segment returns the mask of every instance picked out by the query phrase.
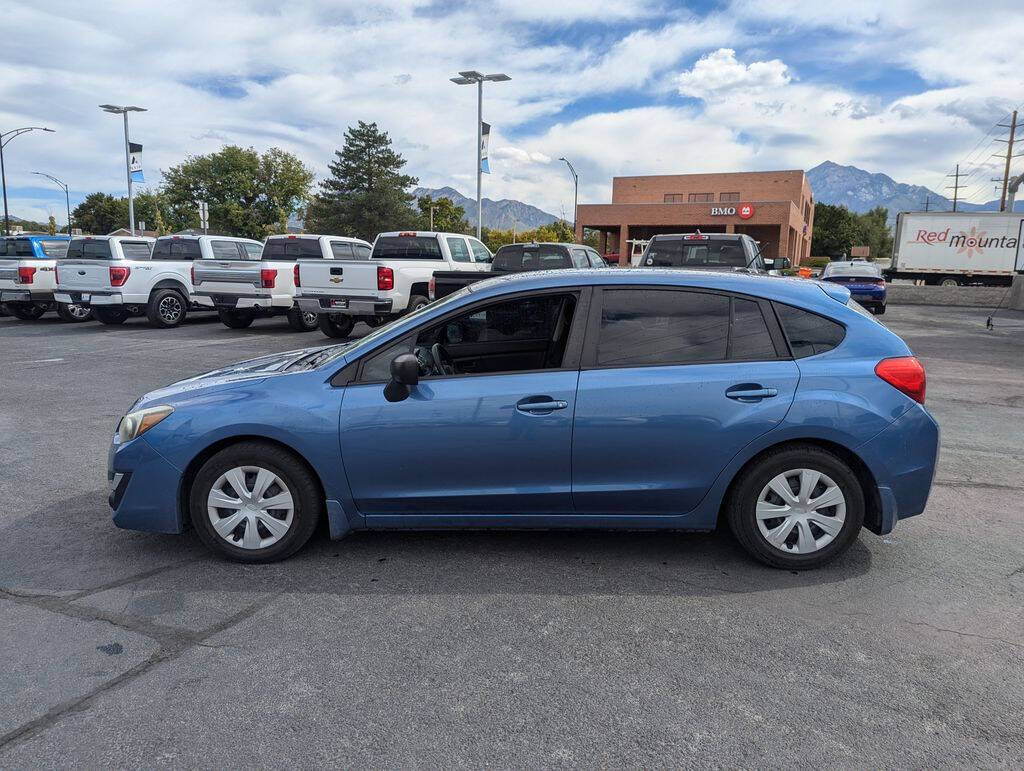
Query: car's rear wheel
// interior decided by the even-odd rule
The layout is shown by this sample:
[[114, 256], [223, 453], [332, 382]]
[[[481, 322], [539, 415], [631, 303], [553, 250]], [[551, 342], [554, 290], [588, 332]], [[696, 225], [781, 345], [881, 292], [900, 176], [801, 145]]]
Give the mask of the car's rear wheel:
[[301, 310], [299, 307], [293, 307], [287, 311], [287, 317], [289, 325], [293, 330], [301, 332], [307, 332], [312, 331], [318, 328], [318, 318], [319, 314]]
[[961, 282], [958, 278], [952, 277], [945, 277], [939, 282], [941, 286], [953, 287], [951, 286], [959, 286]]
[[38, 320], [45, 312], [47, 308], [43, 305], [39, 305], [28, 302], [9, 302], [7, 305], [10, 313], [20, 320], [31, 321]]
[[185, 296], [178, 290], [171, 288], [162, 288], [153, 292], [147, 305], [146, 314], [150, 325], [159, 328], [174, 328], [183, 322], [187, 314], [187, 308], [188, 302]]
[[318, 323], [321, 331], [329, 337], [336, 338], [347, 338], [351, 333], [354, 326], [354, 319], [350, 316], [338, 314], [320, 314]]
[[819, 567], [846, 551], [857, 537], [864, 520], [864, 494], [857, 476], [844, 461], [833, 453], [812, 445], [800, 445], [766, 453], [745, 469], [735, 481], [729, 496], [726, 513], [730, 528], [739, 542], [752, 556], [773, 567], [798, 570]]
[[876, 315], [884, 315], [886, 311], [886, 304], [881, 304], [876, 306], [873, 310]]
[[255, 316], [253, 312], [225, 309], [218, 309], [218, 315], [222, 323], [226, 326], [233, 329], [241, 329], [249, 327], [254, 321]]
[[190, 493], [190, 508], [192, 523], [203, 542], [216, 553], [234, 561], [256, 563], [277, 561], [289, 557], [309, 540], [324, 509], [319, 486], [310, 471], [291, 453], [279, 447], [258, 442], [245, 442], [223, 449], [205, 462], [197, 474]]
[[58, 317], [65, 322], [82, 322], [92, 320], [94, 317], [93, 311], [91, 307], [76, 304], [58, 303], [57, 308]]
[[123, 324], [130, 314], [128, 309], [121, 307], [94, 307], [93, 309], [96, 317], [100, 322], [106, 325], [118, 325]]
[[412, 295], [409, 300], [406, 312], [409, 313], [415, 311], [429, 303], [429, 299], [427, 297], [420, 295]]

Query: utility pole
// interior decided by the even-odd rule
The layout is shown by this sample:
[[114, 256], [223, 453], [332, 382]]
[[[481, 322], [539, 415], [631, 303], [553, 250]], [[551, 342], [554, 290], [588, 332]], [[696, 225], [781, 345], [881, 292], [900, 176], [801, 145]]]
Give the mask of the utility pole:
[[429, 205], [430, 217], [430, 231], [434, 233], [434, 211], [437, 207], [434, 205]]
[[928, 212], [930, 207], [930, 196], [926, 195], [926, 201], [923, 203], [925, 212]]
[[1010, 124], [996, 124], [1002, 127], [1006, 127], [1010, 129], [1009, 138], [1005, 140], [1000, 139], [995, 141], [1007, 142], [1007, 148], [1005, 156], [1005, 161], [1004, 174], [1002, 180], [1002, 189], [1000, 199], [1000, 212], [1006, 211], [1006, 204], [1008, 187], [1010, 179], [1010, 172], [1011, 160], [1014, 156], [1013, 151], [1018, 112], [1013, 110]]
[[954, 185], [950, 186], [947, 185], [945, 189], [953, 189], [953, 206], [952, 211], [956, 213], [958, 202], [958, 194], [959, 190], [967, 185], [959, 185], [959, 179], [960, 175], [959, 170], [959, 164], [956, 164], [955, 173], [950, 175], [945, 175], [948, 177], [954, 177]]

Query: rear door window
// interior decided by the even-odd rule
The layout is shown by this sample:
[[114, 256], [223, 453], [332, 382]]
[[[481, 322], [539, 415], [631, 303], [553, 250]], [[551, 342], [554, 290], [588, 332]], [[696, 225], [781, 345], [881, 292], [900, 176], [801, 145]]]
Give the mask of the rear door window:
[[67, 258], [84, 259], [111, 259], [110, 241], [106, 240], [90, 240], [80, 239], [70, 241]]
[[353, 244], [352, 246], [355, 258], [361, 260], [369, 260], [372, 254], [372, 250], [369, 246], [362, 244]]
[[267, 240], [264, 246], [262, 256], [263, 260], [294, 261], [299, 259], [322, 258], [319, 242], [315, 239], [309, 238], [276, 238]]
[[583, 268], [590, 267], [590, 261], [586, 250], [581, 248], [573, 248], [571, 250], [573, 266], [577, 268]]
[[263, 245], [258, 243], [253, 243], [243, 242], [242, 247], [247, 259], [260, 259], [263, 251]]
[[470, 251], [465, 238], [457, 237], [447, 237], [446, 240], [453, 261], [461, 263], [468, 263], [472, 261]]
[[152, 260], [172, 260], [189, 261], [202, 258], [198, 239], [172, 238], [170, 239], [160, 239], [153, 245]]
[[349, 260], [353, 259], [353, 253], [351, 245], [347, 242], [333, 241], [330, 244], [332, 255], [334, 259], [340, 259]]
[[773, 303], [774, 307], [790, 345], [794, 358], [801, 358], [826, 352], [838, 346], [845, 337], [845, 328], [840, 324], [817, 314], [780, 303]]
[[151, 252], [152, 248], [150, 243], [146, 242], [122, 241], [120, 244], [121, 251], [126, 260], [149, 260], [151, 257]]
[[733, 298], [733, 316], [729, 352], [729, 359], [752, 360], [764, 360], [777, 358], [777, 352], [759, 304], [752, 300]]

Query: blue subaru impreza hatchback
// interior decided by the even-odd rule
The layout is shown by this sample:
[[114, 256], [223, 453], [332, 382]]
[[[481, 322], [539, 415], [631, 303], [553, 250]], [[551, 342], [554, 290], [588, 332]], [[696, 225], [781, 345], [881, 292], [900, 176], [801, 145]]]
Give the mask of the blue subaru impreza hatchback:
[[110, 504], [119, 527], [175, 534], [191, 526], [212, 550], [235, 561], [262, 562], [286, 558], [304, 545], [325, 516], [332, 538], [360, 529], [502, 527], [711, 530], [723, 517], [746, 551], [771, 566], [793, 569], [819, 566], [846, 550], [864, 527], [879, 535], [925, 509], [938, 453], [938, 426], [924, 407], [925, 373], [904, 342], [855, 305], [844, 287], [802, 280], [652, 269], [534, 272], [483, 281], [401, 318], [353, 342], [268, 356], [191, 378], [143, 396], [120, 421], [109, 455]]

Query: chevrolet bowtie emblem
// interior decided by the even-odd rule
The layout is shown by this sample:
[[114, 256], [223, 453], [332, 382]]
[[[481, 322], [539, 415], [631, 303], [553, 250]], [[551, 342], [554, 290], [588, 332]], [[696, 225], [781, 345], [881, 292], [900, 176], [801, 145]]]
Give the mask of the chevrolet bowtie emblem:
[[330, 278], [331, 283], [340, 283], [344, 280], [342, 279], [344, 278], [335, 276]]

